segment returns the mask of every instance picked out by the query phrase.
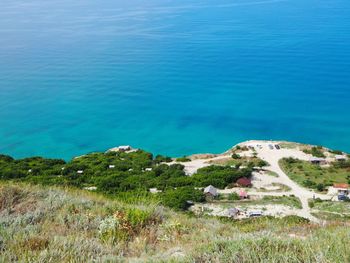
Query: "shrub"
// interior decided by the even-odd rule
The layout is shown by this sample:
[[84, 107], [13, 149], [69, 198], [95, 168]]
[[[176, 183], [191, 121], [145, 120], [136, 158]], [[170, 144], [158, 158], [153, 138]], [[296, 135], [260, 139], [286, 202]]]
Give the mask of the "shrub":
[[120, 224], [119, 220], [115, 217], [113, 216], [109, 216], [101, 221], [98, 228], [98, 231], [101, 239], [105, 241], [111, 241], [109, 242], [114, 243], [117, 241], [122, 238], [123, 239], [125, 238], [125, 234], [121, 235], [121, 233], [119, 233], [119, 228]]
[[198, 169], [197, 173], [191, 177], [195, 185], [199, 187], [204, 187], [209, 185], [213, 185], [215, 187], [220, 188], [224, 188], [231, 183], [236, 182], [239, 178], [246, 177], [250, 177], [252, 172], [251, 168], [243, 169], [233, 168], [229, 166], [217, 166], [213, 165], [199, 169]]
[[309, 201], [309, 207], [312, 208], [316, 205], [315, 204], [313, 201]]
[[322, 158], [326, 157], [323, 152], [323, 147], [321, 146], [314, 146], [316, 147], [312, 147], [311, 150], [307, 149], [303, 150], [304, 153], [313, 155], [313, 156]]
[[178, 162], [188, 162], [192, 160], [185, 156], [181, 157], [180, 157], [175, 160]]
[[172, 162], [172, 158], [170, 157], [159, 155], [157, 155], [154, 160], [155, 163], [159, 163], [164, 162], [169, 163], [167, 162]]
[[241, 156], [235, 153], [234, 153], [230, 156], [234, 159], [241, 159]]
[[310, 188], [315, 188], [316, 187], [316, 183], [308, 179], [303, 181], [303, 186]]
[[180, 187], [182, 188], [172, 189], [166, 190], [161, 196], [163, 204], [177, 210], [185, 210], [189, 208], [191, 206], [191, 202], [203, 202], [205, 201], [205, 197], [202, 191], [194, 189], [191, 187]]
[[267, 163], [269, 162], [267, 162], [264, 160], [259, 160], [257, 164], [258, 167], [262, 167], [270, 165]]
[[342, 155], [344, 153], [342, 151], [338, 150], [330, 150], [331, 153], [338, 155]]
[[325, 190], [325, 188], [324, 184], [320, 183], [318, 185], [317, 183], [316, 189], [321, 192]]
[[233, 200], [231, 201], [236, 200], [240, 200], [240, 198], [238, 194], [234, 192], [234, 193], [229, 194], [228, 196], [228, 200]]
[[32, 251], [37, 251], [42, 250], [48, 247], [49, 243], [49, 241], [47, 238], [43, 237], [32, 237], [30, 238], [24, 242], [23, 241], [22, 247], [25, 247]]

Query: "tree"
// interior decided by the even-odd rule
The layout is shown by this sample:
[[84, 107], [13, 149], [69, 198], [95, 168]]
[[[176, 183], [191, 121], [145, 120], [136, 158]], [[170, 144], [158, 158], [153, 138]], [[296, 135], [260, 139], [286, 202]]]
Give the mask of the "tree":
[[322, 192], [326, 189], [325, 188], [324, 184], [320, 183], [318, 185], [317, 183], [316, 189], [321, 192]]

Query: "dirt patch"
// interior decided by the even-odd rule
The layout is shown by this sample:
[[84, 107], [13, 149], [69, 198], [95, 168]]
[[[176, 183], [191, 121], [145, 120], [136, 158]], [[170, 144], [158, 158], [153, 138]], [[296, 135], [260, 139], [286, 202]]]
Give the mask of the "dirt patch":
[[195, 154], [188, 157], [192, 160], [203, 159], [208, 159], [213, 158], [219, 156], [215, 154]]

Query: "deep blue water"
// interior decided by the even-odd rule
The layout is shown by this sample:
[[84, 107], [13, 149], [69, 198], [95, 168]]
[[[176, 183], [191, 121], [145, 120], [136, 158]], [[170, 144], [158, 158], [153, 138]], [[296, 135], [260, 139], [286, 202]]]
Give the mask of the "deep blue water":
[[238, 142], [249, 139], [283, 139], [318, 144], [350, 151], [350, 0], [143, 0], [72, 1], [64, 0], [0, 0], [0, 152], [19, 157], [38, 155], [68, 158], [92, 151], [107, 149], [117, 145], [128, 144], [154, 152], [175, 156], [200, 152], [221, 152]]

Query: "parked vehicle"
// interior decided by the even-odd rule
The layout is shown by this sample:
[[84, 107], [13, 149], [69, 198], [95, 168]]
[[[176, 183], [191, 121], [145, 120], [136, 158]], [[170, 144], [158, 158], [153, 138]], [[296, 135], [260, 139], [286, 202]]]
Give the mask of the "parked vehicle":
[[338, 200], [341, 201], [348, 201], [349, 199], [349, 197], [345, 196], [347, 195], [341, 194], [339, 195], [338, 196]]
[[275, 147], [278, 151], [280, 148], [281, 147], [277, 144], [276, 143]]
[[249, 217], [258, 217], [262, 216], [262, 212], [260, 211], [254, 211], [249, 213]]
[[273, 150], [274, 149], [273, 145], [270, 144], [268, 145], [270, 150]]

